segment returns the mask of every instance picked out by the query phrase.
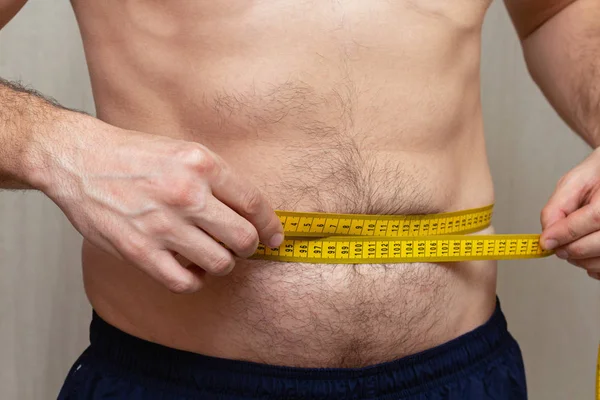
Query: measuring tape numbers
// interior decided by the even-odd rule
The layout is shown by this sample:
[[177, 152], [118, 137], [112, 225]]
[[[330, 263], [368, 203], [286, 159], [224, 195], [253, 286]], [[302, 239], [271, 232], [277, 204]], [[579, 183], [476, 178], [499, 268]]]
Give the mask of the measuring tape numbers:
[[482, 235], [467, 235], [490, 227], [493, 205], [480, 208], [440, 214], [406, 215], [379, 215], [312, 213], [284, 211], [276, 211], [284, 228], [285, 240], [279, 248], [272, 248], [260, 244], [252, 258], [289, 262], [351, 264], [429, 262], [448, 262], [455, 261], [517, 259], [546, 257], [554, 252], [541, 249], [538, 234]]
[[[378, 215], [311, 213], [283, 211], [276, 211], [284, 228], [285, 240], [279, 248], [270, 248], [261, 243], [252, 258], [287, 262], [352, 264], [430, 262], [446, 262], [476, 260], [492, 260], [538, 258], [552, 255], [553, 251], [542, 250], [539, 240], [540, 234], [512, 234], [468, 235], [482, 230], [490, 226], [493, 209], [493, 205], [480, 208], [440, 214], [408, 215]], [[596, 399], [600, 400], [600, 346], [596, 374]]]

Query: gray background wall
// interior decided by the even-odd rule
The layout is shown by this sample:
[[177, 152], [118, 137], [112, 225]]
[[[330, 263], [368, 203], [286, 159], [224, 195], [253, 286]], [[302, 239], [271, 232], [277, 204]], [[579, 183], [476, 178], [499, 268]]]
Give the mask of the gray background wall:
[[[37, 193], [4, 193], [0, 194], [0, 397], [4, 399], [33, 400], [54, 398], [70, 365], [86, 345], [90, 309], [82, 289], [79, 253], [80, 238], [54, 204]], [[483, 100], [489, 152], [497, 193], [495, 224], [500, 233], [539, 232], [539, 213], [561, 175], [585, 157], [589, 150], [557, 117], [527, 75], [520, 48], [501, 2], [496, 2], [489, 12], [484, 31], [483, 58]], [[555, 259], [526, 261], [503, 262], [500, 269], [499, 292], [512, 332], [520, 342], [524, 353], [531, 400], [593, 399], [596, 350], [600, 339], [600, 284], [580, 271]], [[0, 77], [18, 79], [69, 106], [93, 112], [93, 104], [79, 35], [73, 14], [66, 0], [32, 0], [0, 34]]]

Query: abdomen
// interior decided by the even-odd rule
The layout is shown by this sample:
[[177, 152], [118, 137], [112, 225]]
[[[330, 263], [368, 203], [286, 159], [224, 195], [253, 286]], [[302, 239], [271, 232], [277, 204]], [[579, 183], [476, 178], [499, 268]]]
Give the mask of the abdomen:
[[[479, 101], [479, 30], [487, 2], [421, 1], [272, 2], [161, 2], [97, 2], [81, 7], [73, 1], [83, 33], [99, 118], [118, 126], [201, 142], [248, 176], [266, 194], [275, 208], [302, 211], [390, 214], [443, 212], [486, 205], [493, 202], [493, 191], [486, 159]], [[310, 265], [240, 260], [231, 276], [209, 279], [206, 289], [193, 296], [174, 296], [134, 269], [85, 244], [84, 267], [87, 293], [99, 314], [123, 330], [166, 345], [212, 355], [286, 365], [315, 366], [359, 366], [395, 358], [441, 343], [483, 322], [493, 309], [495, 285], [494, 263], [369, 265]], [[107, 18], [92, 18], [92, 12], [101, 13]]]

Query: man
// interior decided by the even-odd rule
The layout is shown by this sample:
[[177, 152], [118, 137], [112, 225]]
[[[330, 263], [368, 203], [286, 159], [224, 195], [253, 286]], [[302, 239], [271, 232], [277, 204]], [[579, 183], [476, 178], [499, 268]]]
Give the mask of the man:
[[[84, 237], [83, 258], [85, 288], [95, 312], [91, 328], [91, 346], [74, 365], [61, 392], [60, 399], [114, 398], [133, 399], [367, 398], [372, 399], [525, 399], [527, 392], [519, 347], [509, 333], [495, 297], [496, 269], [493, 260], [451, 264], [323, 265], [247, 260], [261, 242], [274, 247], [282, 242], [282, 226], [273, 210], [382, 214], [440, 213], [493, 204], [493, 190], [485, 152], [479, 91], [480, 33], [489, 0], [299, 1], [97, 1], [71, 0], [84, 41], [98, 118], [62, 108], [25, 88], [4, 81], [0, 86], [0, 181], [3, 188], [39, 189], [55, 202]], [[531, 73], [558, 113], [594, 148], [600, 143], [600, 4], [597, 0], [507, 0]], [[598, 279], [600, 272], [600, 172], [600, 153], [595, 152], [562, 179], [542, 214], [543, 244]], [[0, 27], [7, 23], [27, 0], [0, 0]]]

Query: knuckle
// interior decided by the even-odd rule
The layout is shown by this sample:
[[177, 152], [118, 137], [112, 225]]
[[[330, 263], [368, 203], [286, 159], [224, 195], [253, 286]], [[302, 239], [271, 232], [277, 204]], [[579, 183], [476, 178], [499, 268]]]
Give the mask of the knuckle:
[[577, 169], [574, 169], [569, 172], [563, 175], [559, 180], [556, 187], [560, 188], [568, 185], [572, 185], [581, 179], [581, 175]]
[[566, 229], [568, 237], [568, 238], [572, 240], [577, 238], [579, 236], [577, 228], [576, 228], [572, 222], [568, 223], [567, 222]]
[[170, 278], [165, 282], [167, 289], [173, 293], [178, 294], [183, 294], [193, 292], [195, 288], [194, 282], [190, 279], [180, 278]]
[[163, 214], [155, 214], [149, 222], [149, 228], [153, 236], [165, 237], [170, 235], [174, 230], [173, 224], [168, 217]]
[[182, 161], [186, 164], [192, 167], [197, 171], [201, 173], [210, 173], [216, 168], [217, 164], [214, 156], [206, 149], [199, 145], [195, 145], [197, 146], [192, 146], [185, 150], [182, 155]]
[[[568, 245], [566, 249], [569, 255], [574, 258], [578, 258], [585, 257], [587, 252], [586, 253], [586, 249], [582, 246], [578, 244], [573, 244], [569, 246]], [[578, 262], [581, 263], [581, 261]]]
[[596, 224], [600, 224], [600, 207], [599, 205], [595, 205], [591, 207], [590, 208], [590, 217], [593, 223]]
[[234, 262], [232, 255], [229, 253], [216, 256], [214, 260], [210, 266], [210, 270], [213, 274], [218, 275], [224, 275], [230, 272], [231, 269], [233, 268]]
[[180, 180], [171, 182], [168, 187], [168, 204], [176, 206], [189, 206], [198, 202], [198, 194], [193, 188], [190, 181], [186, 179], [182, 179]]
[[251, 226], [246, 228], [240, 228], [238, 233], [236, 236], [236, 250], [244, 254], [251, 255], [256, 249], [258, 245], [259, 239], [258, 234], [254, 227]]
[[548, 207], [544, 207], [541, 212], [540, 217], [541, 222], [543, 223], [549, 219], [550, 215], [550, 210]]
[[257, 214], [260, 210], [262, 203], [262, 196], [258, 189], [250, 189], [246, 194], [243, 203], [243, 210], [248, 214], [253, 215]]
[[131, 236], [126, 240], [121, 242], [120, 245], [126, 257], [141, 262], [148, 259], [148, 255], [150, 251], [149, 244], [143, 239], [135, 236]]
[[557, 183], [557, 187], [560, 187], [566, 184], [569, 180], [569, 176], [570, 175], [566, 174], [559, 179]]

